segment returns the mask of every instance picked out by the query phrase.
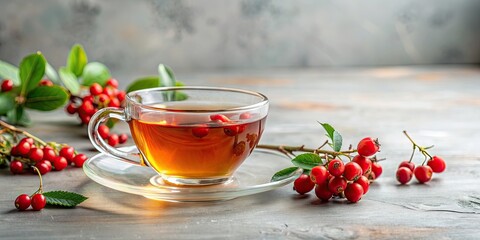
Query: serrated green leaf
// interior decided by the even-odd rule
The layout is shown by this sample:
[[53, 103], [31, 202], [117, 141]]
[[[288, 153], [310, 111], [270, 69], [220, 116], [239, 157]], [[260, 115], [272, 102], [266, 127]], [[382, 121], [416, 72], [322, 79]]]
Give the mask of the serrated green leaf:
[[76, 77], [78, 77], [82, 76], [83, 71], [88, 61], [87, 55], [86, 54], [81, 44], [76, 44], [71, 48], [66, 64], [66, 68], [70, 70]]
[[74, 207], [79, 204], [88, 199], [88, 198], [80, 194], [72, 192], [62, 191], [51, 191], [49, 192], [44, 192], [43, 195], [45, 196], [47, 204], [50, 205], [60, 206], [65, 207]]
[[279, 171], [272, 176], [271, 181], [271, 182], [278, 181], [291, 177], [299, 168], [297, 167], [288, 167], [290, 168], [286, 168], [280, 171]]
[[46, 65], [45, 74], [48, 78], [50, 80], [55, 84], [59, 85], [61, 83], [60, 80], [60, 79], [55, 69], [47, 62]]
[[40, 86], [29, 92], [25, 103], [25, 107], [42, 111], [50, 111], [58, 108], [62, 106], [66, 103], [68, 99], [68, 95], [66, 91], [62, 87], [58, 86]]
[[333, 136], [334, 136], [333, 134], [335, 130], [330, 124], [326, 123], [325, 123], [317, 122], [322, 125], [322, 126], [325, 130], [327, 134], [327, 135], [333, 142]]
[[146, 77], [140, 78], [131, 83], [127, 88], [126, 92], [128, 93], [133, 91], [150, 88], [159, 87], [160, 87], [160, 83], [159, 78], [158, 76], [148, 76]]
[[64, 85], [72, 94], [77, 95], [80, 93], [81, 87], [76, 77], [70, 70], [65, 67], [61, 67], [59, 70], [60, 77]]
[[0, 113], [1, 115], [5, 114], [15, 108], [15, 97], [13, 94], [9, 93], [1, 93], [0, 96]]
[[333, 141], [332, 147], [334, 151], [339, 152], [341, 150], [342, 144], [342, 136], [336, 131], [333, 132], [333, 136], [332, 143]]
[[292, 159], [292, 162], [294, 165], [303, 169], [310, 170], [314, 167], [319, 165], [323, 163], [321, 157], [316, 154], [312, 153], [305, 153], [300, 155], [299, 155]]
[[18, 68], [15, 66], [7, 62], [1, 61], [0, 59], [0, 78], [3, 79], [8, 79], [12, 80], [13, 84], [17, 86], [20, 85], [19, 72]]
[[21, 82], [21, 95], [23, 96], [30, 91], [37, 87], [44, 75], [45, 71], [46, 60], [40, 52], [38, 52], [28, 56], [24, 58], [20, 64], [19, 70], [19, 74]]
[[7, 112], [6, 117], [7, 115], [7, 122], [12, 123], [10, 124], [17, 125], [28, 126], [32, 123], [28, 115], [23, 106], [19, 105], [17, 105], [17, 107]]
[[109, 70], [104, 64], [97, 62], [91, 62], [84, 66], [82, 77], [83, 79], [82, 85], [89, 86], [94, 83], [98, 83], [103, 86], [105, 85], [108, 80], [111, 76]]

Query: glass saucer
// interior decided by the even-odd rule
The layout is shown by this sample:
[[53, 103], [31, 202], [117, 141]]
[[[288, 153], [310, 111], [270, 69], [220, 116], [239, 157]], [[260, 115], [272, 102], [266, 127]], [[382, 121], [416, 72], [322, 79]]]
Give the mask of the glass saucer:
[[[98, 154], [86, 161], [83, 168], [88, 177], [100, 184], [113, 189], [133, 194], [142, 195], [148, 198], [157, 200], [181, 202], [198, 201], [206, 201], [227, 200], [272, 190], [290, 183], [296, 179], [301, 173], [300, 169], [293, 173], [288, 178], [278, 181], [270, 181], [272, 175], [276, 172], [282, 169], [292, 166], [289, 158], [282, 154], [270, 150], [256, 149], [245, 161], [235, 173], [233, 177], [225, 183], [221, 184], [205, 186], [179, 186], [164, 183], [160, 176], [151, 168], [124, 162], [106, 154]], [[133, 146], [121, 148], [122, 151], [137, 152], [137, 148]]]

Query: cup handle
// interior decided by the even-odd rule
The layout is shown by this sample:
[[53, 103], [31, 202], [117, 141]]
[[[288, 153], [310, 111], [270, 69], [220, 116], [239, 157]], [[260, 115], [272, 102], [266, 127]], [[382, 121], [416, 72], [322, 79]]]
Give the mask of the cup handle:
[[107, 144], [101, 137], [98, 132], [99, 125], [104, 122], [110, 118], [118, 119], [122, 121], [126, 121], [125, 113], [123, 109], [117, 108], [108, 107], [101, 109], [97, 112], [91, 117], [90, 122], [88, 126], [88, 133], [90, 140], [95, 148], [99, 151], [106, 154], [111, 155], [123, 161], [133, 164], [137, 165], [141, 165], [139, 162], [140, 157], [138, 153], [131, 153], [122, 151]]

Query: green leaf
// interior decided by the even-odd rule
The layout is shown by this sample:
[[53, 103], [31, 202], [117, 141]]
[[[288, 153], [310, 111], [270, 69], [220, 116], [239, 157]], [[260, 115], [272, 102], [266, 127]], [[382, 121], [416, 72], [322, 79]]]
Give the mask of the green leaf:
[[66, 91], [62, 87], [58, 86], [39, 86], [30, 92], [27, 96], [26, 102], [25, 103], [25, 107], [42, 111], [50, 111], [58, 108], [62, 106], [66, 103], [68, 99], [68, 95]]
[[342, 144], [342, 136], [336, 131], [334, 131], [333, 134], [332, 143], [333, 141], [332, 147], [334, 151], [339, 152], [341, 150]]
[[165, 87], [172, 87], [176, 86], [174, 74], [172, 69], [167, 66], [163, 65], [164, 64], [159, 64], [158, 69], [160, 80], [160, 86]]
[[272, 176], [271, 181], [271, 182], [278, 181], [291, 177], [299, 168], [297, 167], [288, 167], [290, 168], [286, 168], [280, 171], [279, 171]]
[[50, 80], [55, 84], [59, 85], [60, 83], [60, 79], [55, 69], [47, 62], [46, 64], [46, 68], [45, 73], [49, 80]]
[[52, 191], [48, 192], [44, 192], [43, 194], [45, 197], [48, 205], [52, 205], [64, 207], [74, 207], [79, 204], [88, 199], [88, 198], [80, 194], [72, 192], [62, 191]]
[[20, 85], [19, 75], [19, 71], [17, 67], [11, 64], [0, 60], [0, 78], [4, 79], [8, 79], [12, 80], [13, 84], [17, 86]]
[[128, 93], [134, 91], [144, 89], [158, 87], [160, 87], [160, 84], [159, 77], [155, 76], [150, 76], [146, 77], [140, 78], [131, 83], [127, 88], [126, 92]]
[[320, 124], [321, 124], [327, 133], [327, 135], [333, 142], [333, 134], [335, 130], [330, 124], [326, 123], [317, 122]]
[[294, 165], [303, 169], [310, 170], [314, 167], [319, 165], [323, 163], [321, 157], [316, 154], [312, 153], [305, 153], [300, 155], [299, 155], [292, 159], [292, 162]]
[[97, 62], [90, 62], [84, 67], [82, 76], [83, 80], [82, 84], [86, 86], [90, 86], [94, 83], [98, 83], [103, 86], [105, 85], [108, 80], [111, 76], [109, 70], [104, 64]]
[[0, 115], [6, 114], [9, 110], [10, 111], [15, 108], [15, 97], [13, 94], [7, 93], [4, 93], [0, 94]]
[[72, 94], [77, 95], [80, 93], [81, 87], [75, 75], [70, 70], [65, 67], [61, 67], [59, 70], [60, 77], [64, 85]]
[[78, 77], [82, 76], [83, 71], [86, 64], [87, 64], [88, 60], [87, 56], [81, 44], [76, 44], [71, 48], [66, 64], [66, 68], [70, 70], [76, 77]]
[[7, 121], [12, 124], [17, 125], [28, 126], [32, 123], [28, 115], [23, 106], [19, 105], [17, 105], [17, 107], [7, 112]]
[[40, 52], [38, 52], [28, 56], [24, 58], [20, 64], [19, 70], [19, 74], [21, 82], [21, 95], [23, 96], [27, 93], [33, 89], [37, 87], [44, 75], [46, 67], [46, 60]]

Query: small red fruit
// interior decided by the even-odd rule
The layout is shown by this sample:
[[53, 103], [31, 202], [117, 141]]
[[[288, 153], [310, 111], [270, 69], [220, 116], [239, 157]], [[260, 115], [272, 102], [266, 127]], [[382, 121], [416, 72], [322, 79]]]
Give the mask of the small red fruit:
[[399, 164], [398, 168], [402, 167], [406, 167], [408, 168], [413, 172], [415, 168], [415, 163], [408, 161], [403, 161]]
[[325, 183], [321, 184], [320, 184], [315, 187], [315, 193], [318, 198], [323, 201], [327, 201], [333, 196], [332, 192], [328, 189], [328, 185]]
[[1, 91], [3, 92], [7, 92], [12, 90], [13, 88], [13, 81], [8, 79], [7, 79], [3, 80], [3, 81], [1, 85]]
[[313, 182], [320, 185], [320, 184], [325, 185], [329, 174], [325, 166], [316, 166], [312, 168], [310, 173], [310, 177]]
[[404, 167], [399, 167], [396, 173], [396, 177], [397, 181], [401, 184], [407, 184], [411, 179], [413, 175], [412, 170], [408, 167], [402, 166]]
[[31, 204], [31, 199], [29, 195], [25, 194], [22, 194], [18, 196], [15, 201], [15, 207], [21, 211], [23, 211], [27, 209]]
[[108, 140], [108, 144], [113, 147], [117, 145], [118, 145], [119, 141], [119, 138], [117, 134], [113, 134], [109, 136], [107, 142]]
[[110, 87], [106, 87], [103, 89], [103, 93], [109, 96], [109, 98], [112, 98], [116, 96], [113, 89]]
[[62, 147], [59, 153], [59, 156], [61, 156], [65, 158], [68, 162], [70, 162], [72, 161], [75, 154], [75, 151], [73, 147], [69, 146], [65, 146], [63, 147]]
[[302, 195], [309, 192], [315, 187], [315, 183], [311, 181], [311, 180], [309, 176], [310, 175], [302, 174], [294, 181], [294, 190], [300, 194]]
[[232, 126], [228, 126], [224, 128], [224, 133], [228, 136], [234, 136], [238, 134], [239, 132], [239, 126], [237, 125], [230, 125]]
[[53, 165], [56, 171], [60, 171], [66, 168], [68, 164], [68, 161], [62, 156], [57, 156], [54, 158]]
[[110, 86], [114, 88], [118, 88], [119, 83], [118, 82], [116, 79], [112, 78], [111, 78], [106, 82], [106, 86]]
[[334, 159], [330, 161], [328, 165], [328, 170], [330, 174], [334, 176], [338, 176], [342, 175], [345, 169], [344, 163], [339, 159]]
[[29, 159], [34, 161], [37, 162], [43, 159], [44, 155], [43, 157], [44, 154], [42, 150], [42, 149], [34, 147], [29, 151], [28, 155]]
[[444, 160], [441, 158], [437, 156], [433, 156], [427, 163], [427, 165], [431, 167], [432, 171], [435, 173], [439, 173], [443, 172], [446, 168], [446, 164]]
[[104, 103], [104, 104], [109, 102], [110, 101], [110, 97], [107, 95], [102, 93], [98, 95], [98, 100], [100, 103]]
[[101, 85], [97, 83], [93, 83], [90, 87], [89, 89], [91, 94], [91, 95], [96, 96], [100, 94], [101, 92], [102, 94], [103, 89]]
[[215, 114], [217, 115], [211, 115], [210, 118], [212, 121], [225, 122], [229, 122], [230, 120], [229, 118], [224, 115], [220, 114]]
[[47, 160], [51, 162], [54, 161], [55, 157], [56, 157], [56, 153], [55, 152], [51, 147], [47, 146], [43, 148], [43, 154], [44, 152], [43, 159], [46, 160]]
[[419, 166], [415, 168], [414, 173], [415, 176], [419, 183], [424, 183], [430, 181], [432, 177], [433, 173], [433, 172], [430, 166], [422, 165], [424, 166]]
[[352, 161], [357, 163], [358, 164], [359, 164], [362, 169], [362, 175], [369, 173], [371, 170], [372, 165], [372, 161], [368, 158], [364, 157], [360, 155], [356, 155], [353, 159]]
[[359, 142], [357, 148], [358, 154], [362, 156], [367, 157], [371, 156], [378, 152], [380, 145], [378, 141], [378, 139], [374, 139], [370, 137], [366, 137]]
[[345, 169], [343, 175], [348, 181], [354, 181], [358, 179], [362, 174], [362, 169], [359, 164], [358, 164], [355, 162], [347, 162], [349, 163], [345, 164]]
[[10, 151], [10, 155], [13, 156], [20, 156], [20, 152], [19, 154], [17, 146], [13, 146]]
[[102, 139], [107, 139], [109, 137], [110, 131], [109, 127], [105, 125], [100, 125], [98, 129], [98, 132]]
[[41, 160], [35, 164], [35, 166], [39, 171], [41, 175], [45, 175], [47, 173], [51, 171], [52, 167], [50, 162], [46, 160]]
[[23, 163], [19, 161], [15, 160], [10, 163], [10, 171], [14, 174], [19, 174], [23, 173]]
[[87, 95], [82, 98], [83, 102], [91, 102], [91, 104], [94, 100], [94, 99], [93, 95]]
[[116, 96], [119, 101], [122, 102], [126, 99], [126, 93], [123, 91], [119, 91]]
[[111, 98], [110, 102], [108, 103], [108, 107], [117, 107], [117, 108], [121, 106], [119, 105], [121, 105], [119, 100], [116, 98]]
[[352, 183], [348, 184], [344, 192], [345, 196], [349, 202], [355, 203], [359, 201], [362, 197], [364, 193], [363, 191], [363, 187], [360, 184], [356, 183]]
[[366, 176], [362, 176], [356, 180], [355, 183], [356, 183], [360, 184], [363, 188], [363, 194], [366, 194], [368, 192], [370, 183], [367, 177]]
[[73, 162], [76, 168], [77, 167], [82, 167], [84, 163], [87, 159], [86, 155], [82, 154], [78, 154], [74, 157]]
[[77, 109], [74, 103], [69, 103], [71, 104], [67, 105], [66, 109], [67, 113], [71, 114], [75, 114], [77, 111]]
[[39, 86], [52, 86], [54, 85], [53, 82], [48, 79], [43, 79], [39, 82]]
[[192, 128], [192, 133], [195, 137], [202, 138], [208, 135], [209, 131], [209, 129], [207, 125], [205, 124], [200, 125], [202, 126]]
[[21, 139], [21, 143], [23, 140], [23, 142], [27, 142], [31, 145], [34, 145], [34, 140], [32, 138], [28, 137]]
[[46, 206], [46, 199], [44, 195], [42, 194], [36, 193], [38, 194], [34, 194], [31, 199], [31, 205], [33, 210], [38, 211], [42, 209]]
[[239, 118], [243, 120], [243, 119], [247, 119], [251, 118], [251, 114], [247, 112], [243, 112], [245, 113], [240, 114]]
[[25, 141], [24, 142], [23, 140], [19, 142], [17, 146], [17, 150], [19, 154], [23, 156], [28, 156], [26, 155], [30, 152], [31, 146], [31, 144], [29, 142]]
[[338, 194], [344, 191], [347, 185], [347, 182], [345, 178], [341, 176], [339, 176], [331, 178], [328, 184], [328, 187], [330, 191], [334, 194]]
[[372, 171], [374, 174], [376, 180], [381, 174], [382, 174], [383, 170], [382, 166], [377, 162], [375, 161], [376, 162], [372, 162]]
[[124, 134], [120, 134], [119, 137], [119, 143], [122, 144], [126, 143], [128, 139], [128, 138], [127, 134], [123, 133]]

